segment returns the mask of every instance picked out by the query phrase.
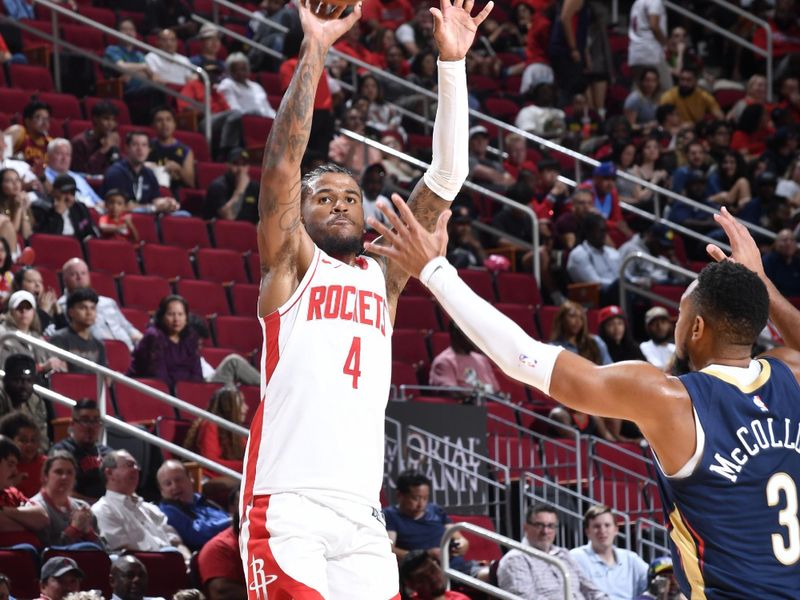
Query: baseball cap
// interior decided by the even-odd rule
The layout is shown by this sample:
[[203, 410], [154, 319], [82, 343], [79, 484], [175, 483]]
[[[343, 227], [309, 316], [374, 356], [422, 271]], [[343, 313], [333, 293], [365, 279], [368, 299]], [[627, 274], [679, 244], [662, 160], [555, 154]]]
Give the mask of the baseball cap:
[[43, 581], [51, 577], [60, 577], [70, 572], [75, 572], [81, 578], [85, 577], [83, 572], [72, 558], [60, 556], [52, 558], [45, 562], [41, 569], [40, 580]]
[[36, 364], [34, 359], [30, 356], [23, 354], [12, 354], [6, 358], [3, 368], [5, 372], [5, 377], [36, 376]]
[[613, 162], [609, 161], [604, 161], [594, 167], [593, 176], [600, 177], [616, 177], [616, 168]]
[[230, 150], [227, 157], [227, 163], [235, 163], [243, 159], [245, 162], [249, 162], [250, 156], [247, 150], [241, 147], [237, 147]]
[[70, 192], [74, 193], [77, 189], [77, 185], [75, 180], [71, 175], [63, 174], [56, 176], [52, 184], [53, 189], [66, 193]]
[[614, 305], [609, 305], [601, 308], [598, 314], [598, 323], [601, 325], [611, 318], [619, 317], [624, 319], [625, 315], [623, 311], [620, 306]]
[[660, 224], [656, 224], [651, 227], [649, 231], [658, 243], [663, 247], [669, 247], [673, 246], [674, 234], [670, 229], [665, 226]]
[[653, 320], [660, 318], [664, 318], [669, 319], [670, 317], [669, 313], [666, 308], [662, 307], [652, 307], [646, 312], [645, 317], [645, 326], [649, 325]]
[[673, 563], [670, 557], [665, 556], [654, 559], [650, 564], [648, 571], [648, 581], [652, 581], [657, 576], [666, 571], [673, 571]]
[[37, 305], [35, 298], [31, 293], [25, 290], [20, 290], [13, 293], [10, 297], [8, 303], [9, 308], [12, 310], [16, 309], [22, 302], [27, 302], [35, 309]]
[[483, 135], [488, 137], [488, 130], [485, 126], [475, 126], [469, 129], [469, 137], [470, 139], [476, 135]]
[[207, 38], [214, 37], [219, 35], [219, 31], [217, 27], [210, 23], [204, 23], [198, 32], [197, 37], [201, 39]]

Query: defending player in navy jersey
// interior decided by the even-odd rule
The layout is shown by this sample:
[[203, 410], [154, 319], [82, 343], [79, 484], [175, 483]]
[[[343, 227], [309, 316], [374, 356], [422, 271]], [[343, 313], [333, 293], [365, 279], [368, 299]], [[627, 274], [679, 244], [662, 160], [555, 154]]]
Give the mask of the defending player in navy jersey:
[[[797, 505], [800, 471], [800, 315], [765, 277], [756, 245], [745, 229], [726, 212], [716, 217], [730, 238], [733, 254], [729, 261], [717, 247], [709, 246], [709, 253], [719, 262], [708, 265], [683, 295], [675, 334], [678, 358], [687, 360], [693, 372], [680, 378], [669, 376], [646, 363], [631, 361], [600, 367], [573, 353], [531, 339], [516, 325], [471, 291], [445, 259], [447, 213], [441, 216], [434, 235], [422, 230], [397, 195], [392, 198], [400, 217], [387, 207], [381, 207], [395, 231], [369, 220], [393, 245], [370, 249], [391, 258], [426, 285], [461, 328], [508, 375], [540, 389], [571, 408], [592, 414], [635, 421], [649, 442], [660, 469], [660, 481], [676, 569], [683, 593], [692, 599], [795, 599], [800, 597], [800, 524]], [[785, 339], [788, 347], [774, 349], [758, 359], [751, 360], [752, 347], [769, 316]]]

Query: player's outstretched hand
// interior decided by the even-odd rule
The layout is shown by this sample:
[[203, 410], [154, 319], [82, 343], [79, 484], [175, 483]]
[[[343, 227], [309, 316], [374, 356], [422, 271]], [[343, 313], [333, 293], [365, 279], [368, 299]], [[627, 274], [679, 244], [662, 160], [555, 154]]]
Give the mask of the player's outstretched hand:
[[379, 202], [378, 207], [394, 229], [391, 229], [373, 217], [368, 218], [368, 224], [383, 237], [379, 243], [366, 243], [365, 248], [368, 252], [386, 257], [398, 265], [411, 276], [418, 277], [427, 263], [434, 258], [445, 254], [448, 240], [447, 225], [452, 211], [446, 210], [440, 214], [434, 232], [428, 232], [416, 219], [408, 206], [397, 193], [391, 195], [392, 202], [396, 208], [399, 215], [386, 203]]
[[327, 50], [361, 18], [361, 3], [356, 4], [351, 13], [343, 19], [339, 18], [349, 6], [345, 5], [334, 7], [319, 0], [300, 0], [298, 9], [302, 28], [306, 37], [319, 41]]
[[713, 216], [725, 232], [729, 240], [732, 251], [730, 258], [715, 244], [708, 244], [706, 250], [711, 257], [718, 262], [725, 260], [732, 260], [743, 265], [761, 276], [764, 274], [760, 252], [753, 238], [745, 226], [740, 223], [728, 212], [727, 208], [723, 207], [720, 213]]
[[488, 16], [494, 6], [494, 2], [490, 0], [482, 10], [473, 18], [470, 14], [474, 5], [474, 0], [440, 0], [440, 8], [431, 7], [430, 11], [434, 19], [434, 37], [439, 49], [440, 60], [447, 61], [457, 61], [465, 57], [474, 40], [478, 27]]

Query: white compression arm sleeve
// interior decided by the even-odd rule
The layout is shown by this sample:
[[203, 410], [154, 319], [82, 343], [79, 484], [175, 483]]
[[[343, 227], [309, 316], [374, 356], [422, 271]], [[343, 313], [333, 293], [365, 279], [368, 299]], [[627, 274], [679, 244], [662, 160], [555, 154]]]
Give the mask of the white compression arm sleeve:
[[450, 316], [471, 340], [510, 377], [536, 388], [549, 395], [552, 372], [558, 355], [564, 348], [542, 343], [531, 338], [516, 324], [480, 297], [461, 280], [456, 270], [442, 257], [437, 257], [428, 263], [420, 275], [420, 280], [427, 286]]
[[429, 189], [445, 200], [452, 201], [460, 190], [469, 172], [468, 140], [469, 122], [468, 96], [465, 67], [465, 59], [457, 61], [438, 61], [438, 106], [433, 130], [432, 163], [424, 175], [424, 180]]

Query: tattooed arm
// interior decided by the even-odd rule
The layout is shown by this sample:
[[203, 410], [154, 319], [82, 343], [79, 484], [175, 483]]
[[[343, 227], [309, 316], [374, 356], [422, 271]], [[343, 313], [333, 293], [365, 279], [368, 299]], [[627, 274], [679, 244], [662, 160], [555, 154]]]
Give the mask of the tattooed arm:
[[[310, 0], [300, 0], [299, 11], [304, 35], [295, 72], [278, 110], [265, 147], [259, 202], [258, 240], [261, 272], [261, 286], [259, 302], [259, 313], [262, 317], [274, 311], [291, 297], [309, 266], [314, 254], [314, 244], [302, 226], [301, 215], [301, 180], [300, 165], [309, 140], [316, 89], [324, 68], [324, 61], [329, 47], [361, 17], [360, 4], [345, 19], [338, 19], [346, 7], [339, 7], [327, 20], [315, 16], [316, 4]], [[326, 5], [322, 5], [321, 10], [327, 10]]]

